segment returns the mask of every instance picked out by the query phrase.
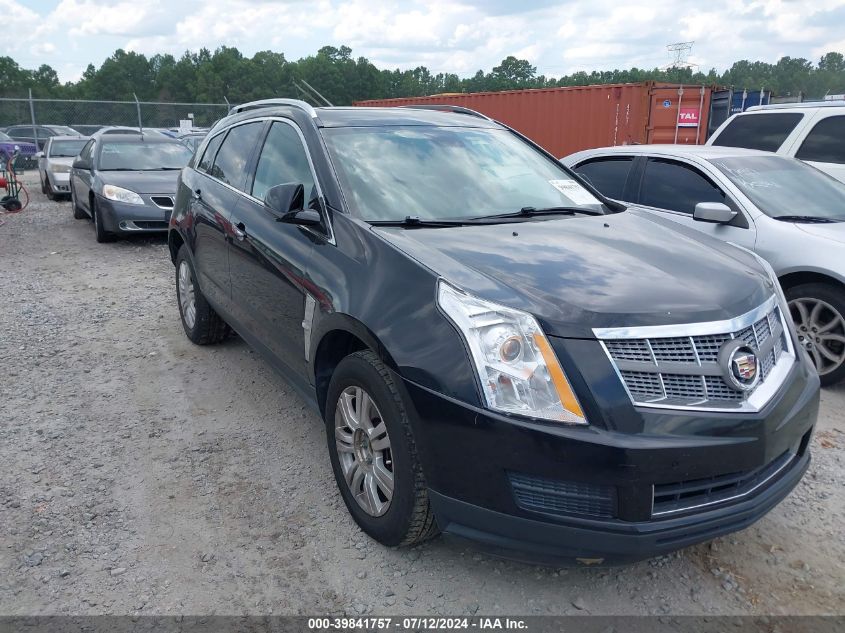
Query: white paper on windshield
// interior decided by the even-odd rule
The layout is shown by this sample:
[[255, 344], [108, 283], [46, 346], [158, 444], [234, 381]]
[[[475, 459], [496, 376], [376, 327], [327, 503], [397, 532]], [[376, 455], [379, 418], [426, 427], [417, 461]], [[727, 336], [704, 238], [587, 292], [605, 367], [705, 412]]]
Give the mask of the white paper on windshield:
[[549, 180], [548, 182], [571, 201], [574, 205], [579, 205], [600, 204], [599, 200], [577, 182], [573, 180]]

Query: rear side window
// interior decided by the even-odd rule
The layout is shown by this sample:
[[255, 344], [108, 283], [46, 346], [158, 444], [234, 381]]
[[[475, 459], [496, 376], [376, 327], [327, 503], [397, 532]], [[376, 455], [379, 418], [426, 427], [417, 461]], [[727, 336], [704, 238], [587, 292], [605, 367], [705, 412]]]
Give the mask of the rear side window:
[[607, 197], [622, 200], [626, 182], [634, 157], [615, 157], [595, 159], [583, 163], [573, 170], [599, 191]]
[[210, 174], [223, 182], [239, 189], [243, 188], [246, 166], [259, 140], [259, 136], [264, 124], [263, 122], [253, 122], [231, 128], [216, 155]]
[[722, 191], [700, 172], [693, 167], [672, 161], [656, 159], [648, 159], [641, 185], [640, 203], [647, 206], [691, 214], [699, 202], [726, 202], [726, 196]]
[[197, 169], [210, 174], [212, 166], [218, 150], [225, 136], [225, 132], [212, 138], [206, 147]]
[[796, 154], [796, 158], [808, 161], [845, 164], [845, 116], [833, 116], [824, 119], [817, 123], [806, 138]]
[[776, 152], [803, 117], [802, 113], [771, 113], [742, 115], [734, 117], [727, 126], [714, 140], [712, 144], [718, 146], [737, 147]]

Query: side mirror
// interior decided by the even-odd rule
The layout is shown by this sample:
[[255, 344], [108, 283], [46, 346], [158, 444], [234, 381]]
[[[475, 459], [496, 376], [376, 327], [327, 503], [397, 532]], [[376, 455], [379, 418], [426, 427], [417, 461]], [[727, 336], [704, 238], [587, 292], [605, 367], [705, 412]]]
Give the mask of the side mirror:
[[76, 158], [72, 164], [72, 168], [77, 169], [86, 170], [90, 170], [90, 164], [85, 160], [80, 158]]
[[283, 216], [289, 213], [299, 211], [304, 209], [304, 185], [297, 183], [284, 183], [270, 188], [266, 191], [264, 201], [265, 206], [272, 211]]
[[44, 157], [44, 152], [42, 151], [38, 151], [40, 152], [35, 153], [33, 157], [36, 159], [39, 159]]
[[265, 194], [264, 205], [279, 216], [276, 221], [287, 223], [308, 226], [320, 225], [322, 221], [319, 211], [305, 208], [304, 185], [297, 183], [285, 183], [269, 188]]
[[730, 223], [737, 215], [737, 211], [733, 210], [724, 203], [714, 202], [702, 202], [695, 205], [693, 216], [693, 220], [704, 222], [722, 224]]

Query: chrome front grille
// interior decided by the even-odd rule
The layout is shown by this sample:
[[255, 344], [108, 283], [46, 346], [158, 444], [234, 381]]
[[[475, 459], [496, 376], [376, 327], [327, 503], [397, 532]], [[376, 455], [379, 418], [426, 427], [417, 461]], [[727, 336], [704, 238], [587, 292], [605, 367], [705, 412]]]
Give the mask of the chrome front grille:
[[[682, 325], [598, 329], [594, 331], [609, 356], [634, 403], [638, 405], [671, 408], [693, 408], [705, 410], [734, 410], [757, 411], [772, 397], [785, 378], [794, 360], [787, 324], [774, 296], [760, 307], [732, 320]], [[737, 345], [733, 340], [740, 340], [756, 354], [759, 380], [752, 389], [744, 390], [731, 383], [729, 362], [719, 354], [726, 346]]]

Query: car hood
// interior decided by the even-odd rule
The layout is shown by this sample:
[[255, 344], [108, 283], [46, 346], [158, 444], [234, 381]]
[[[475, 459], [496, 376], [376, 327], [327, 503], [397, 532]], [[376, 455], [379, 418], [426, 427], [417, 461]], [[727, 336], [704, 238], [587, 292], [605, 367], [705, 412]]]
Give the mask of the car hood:
[[472, 294], [537, 315], [548, 334], [591, 339], [592, 328], [687, 323], [728, 319], [749, 312], [771, 296], [774, 288], [767, 274], [750, 253], [631, 207], [627, 212], [606, 216], [584, 217], [560, 217], [538, 221], [450, 228], [373, 228], [376, 233], [445, 279]]
[[74, 157], [49, 157], [47, 160], [47, 164], [51, 166], [52, 165], [66, 165], [71, 166], [75, 159]]
[[821, 224], [796, 224], [796, 227], [805, 232], [816, 237], [820, 237], [832, 240], [841, 243], [845, 243], [845, 222], [837, 222], [839, 223]]
[[169, 171], [97, 171], [98, 175], [104, 184], [109, 184], [125, 188], [140, 194], [168, 194], [175, 195], [177, 190], [177, 182], [181, 170], [171, 170]]

